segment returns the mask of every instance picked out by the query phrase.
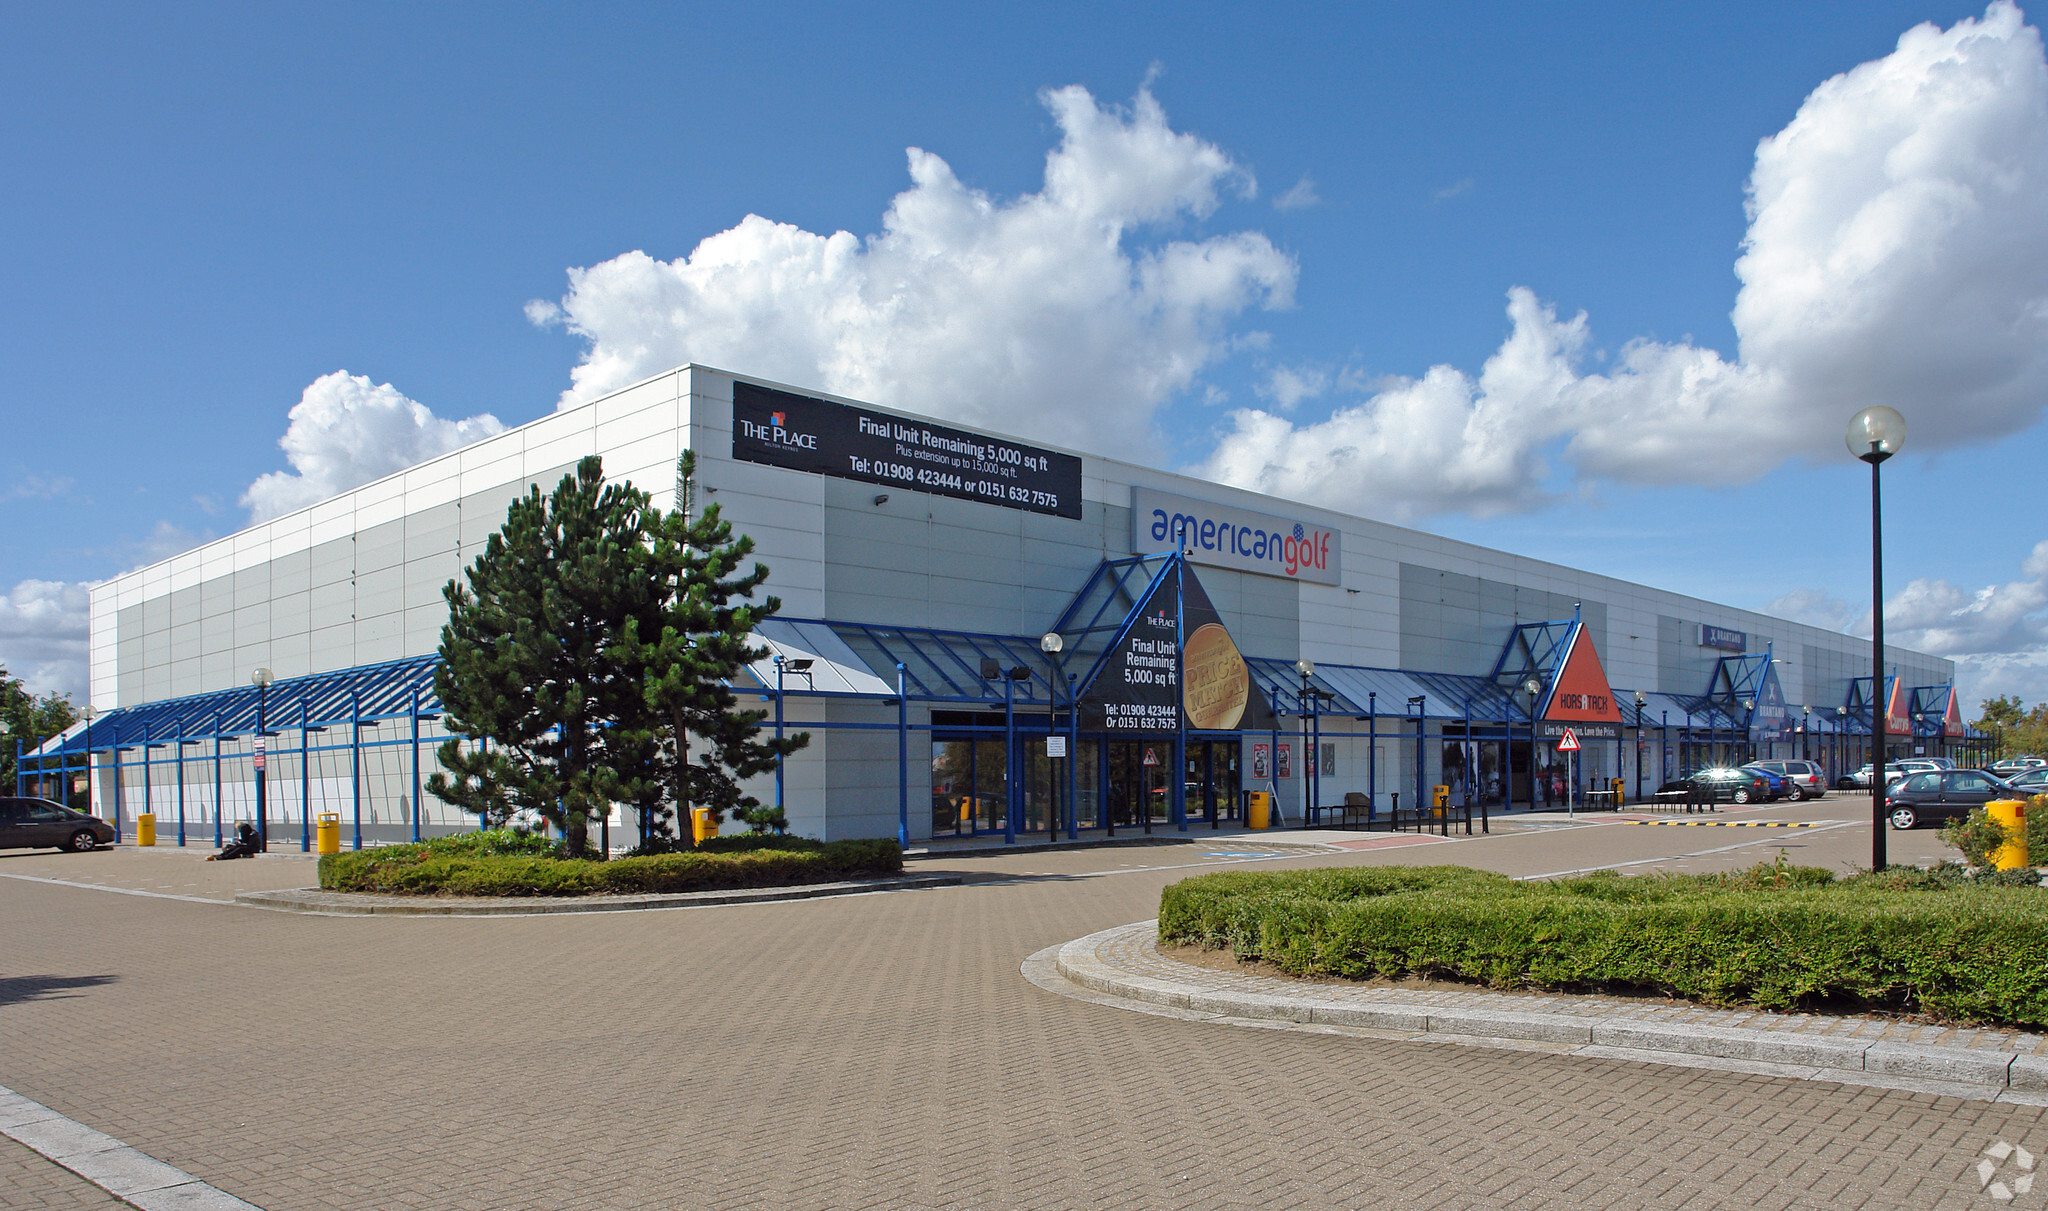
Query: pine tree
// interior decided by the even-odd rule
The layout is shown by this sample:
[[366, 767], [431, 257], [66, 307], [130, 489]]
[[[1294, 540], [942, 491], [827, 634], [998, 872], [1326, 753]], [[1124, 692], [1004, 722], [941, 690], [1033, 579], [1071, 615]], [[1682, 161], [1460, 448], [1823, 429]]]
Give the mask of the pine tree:
[[[710, 807], [715, 821], [735, 814], [759, 832], [787, 830], [782, 811], [742, 792], [741, 781], [774, 769], [778, 758], [803, 748], [810, 737], [800, 733], [779, 740], [758, 738], [765, 710], [739, 710], [731, 683], [769, 651], [751, 642], [753, 629], [781, 608], [772, 594], [756, 604], [750, 600], [769, 572], [759, 561], [744, 575], [738, 571], [754, 548], [750, 536], [735, 537], [716, 503], [696, 511], [695, 451], [685, 449], [677, 462], [677, 507], [653, 525], [646, 577], [662, 587], [663, 609], [645, 624], [634, 624], [635, 660], [644, 670], [645, 705], [666, 723], [663, 747], [668, 799], [680, 809], [683, 821], [692, 806]], [[666, 830], [667, 815], [661, 812], [656, 832]]]
[[659, 519], [646, 494], [627, 484], [605, 485], [600, 458], [590, 455], [544, 499], [537, 485], [509, 507], [505, 523], [468, 570], [468, 586], [452, 580], [444, 589], [451, 616], [443, 630], [436, 684], [448, 731], [479, 743], [467, 752], [460, 739], [448, 739], [437, 752], [445, 771], [429, 779], [431, 793], [492, 825], [525, 808], [559, 828], [572, 855], [586, 852], [588, 822], [617, 802], [643, 804], [661, 799], [661, 744], [629, 639], [635, 622], [660, 615], [660, 588], [645, 576], [649, 523]]

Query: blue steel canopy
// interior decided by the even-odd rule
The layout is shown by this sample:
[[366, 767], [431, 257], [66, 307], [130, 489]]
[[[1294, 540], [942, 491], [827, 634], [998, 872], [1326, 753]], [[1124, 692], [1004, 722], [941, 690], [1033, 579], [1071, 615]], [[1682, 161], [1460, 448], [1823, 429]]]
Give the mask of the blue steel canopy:
[[[263, 692], [266, 730], [298, 726], [302, 719], [311, 727], [408, 715], [413, 711], [415, 693], [422, 716], [440, 714], [441, 706], [432, 684], [439, 657], [430, 655], [275, 681]], [[88, 734], [94, 751], [173, 741], [190, 737], [230, 737], [255, 732], [259, 691], [252, 685], [113, 710], [44, 745], [39, 754], [85, 753]]]

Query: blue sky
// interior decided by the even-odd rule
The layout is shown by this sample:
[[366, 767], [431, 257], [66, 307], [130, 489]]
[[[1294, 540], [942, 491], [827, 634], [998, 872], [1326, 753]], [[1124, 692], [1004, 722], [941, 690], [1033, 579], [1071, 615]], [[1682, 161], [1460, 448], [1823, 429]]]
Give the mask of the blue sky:
[[[486, 431], [476, 416], [516, 425], [608, 383], [605, 354], [641, 344], [663, 365], [691, 358], [1219, 477], [1700, 596], [1852, 628], [1868, 605], [1867, 477], [1837, 436], [1855, 400], [1902, 403], [1916, 439], [1887, 470], [1887, 564], [1894, 635], [1962, 660], [1965, 693], [2048, 697], [2048, 513], [2017, 486], [2039, 472], [2048, 263], [2039, 39], [2011, 13], [1962, 3], [1356, 6], [892, 6], [877, 15], [833, 6], [15, 6], [0, 11], [0, 406], [5, 412], [0, 660], [41, 689], [82, 684], [82, 585]], [[723, 308], [701, 240], [748, 282], [832, 260], [822, 236], [851, 232], [858, 278], [773, 288], [750, 308]], [[787, 326], [817, 296], [865, 309], [842, 333]], [[1176, 248], [1201, 269], [1166, 284], [1066, 285], [1173, 262]], [[1065, 357], [1073, 332], [1114, 332], [1129, 347]], [[873, 296], [890, 282], [920, 322], [881, 318]], [[1981, 190], [1964, 219], [1928, 217], [1957, 188]], [[649, 289], [694, 299], [667, 317], [644, 306]], [[1481, 381], [1506, 342], [1534, 357]], [[989, 348], [1021, 348], [1001, 373], [981, 373]], [[913, 146], [950, 171], [911, 179]], [[1738, 279], [1746, 237], [1762, 252]], [[1899, 39], [1929, 21], [1917, 53]], [[1744, 212], [1754, 174], [1762, 218]]]

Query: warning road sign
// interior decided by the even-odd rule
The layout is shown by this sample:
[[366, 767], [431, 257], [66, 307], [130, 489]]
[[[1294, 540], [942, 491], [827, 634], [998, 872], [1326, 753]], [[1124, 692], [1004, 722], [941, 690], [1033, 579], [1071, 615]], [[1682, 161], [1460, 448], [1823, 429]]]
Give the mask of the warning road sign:
[[1152, 748], [1148, 747], [1144, 750], [1143, 765], [1149, 767], [1159, 765], [1159, 760], [1155, 752]]
[[1557, 752], [1575, 752], [1580, 750], [1581, 746], [1579, 741], [1572, 729], [1567, 728], [1557, 745]]

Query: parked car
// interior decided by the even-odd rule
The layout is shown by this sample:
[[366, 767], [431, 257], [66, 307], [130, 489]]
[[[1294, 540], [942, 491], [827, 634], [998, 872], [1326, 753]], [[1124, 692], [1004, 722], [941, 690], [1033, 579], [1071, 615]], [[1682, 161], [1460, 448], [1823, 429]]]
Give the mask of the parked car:
[[1751, 767], [1776, 773], [1788, 779], [1792, 785], [1792, 797], [1798, 800], [1820, 798], [1827, 793], [1827, 780], [1819, 763], [1807, 760], [1773, 760], [1747, 763]]
[[1749, 763], [1739, 768], [1746, 771], [1757, 773], [1768, 782], [1767, 799], [1774, 802], [1783, 799], [1796, 797], [1796, 793], [1790, 779], [1786, 775], [1768, 768], [1758, 763]]
[[2029, 795], [2048, 793], [2048, 766], [2029, 768], [2003, 779], [2007, 783], [2024, 791]]
[[89, 851], [114, 842], [118, 835], [111, 824], [43, 798], [0, 798], [0, 848], [60, 847], [75, 852]]
[[1892, 828], [1899, 830], [1910, 830], [1923, 823], [1941, 823], [1964, 817], [1972, 810], [1992, 800], [2028, 798], [2026, 792], [1983, 771], [1939, 769], [1912, 773], [1889, 786], [1886, 796], [1886, 805]]
[[[1898, 758], [1887, 763], [1886, 778], [1888, 785], [1912, 773], [1939, 771], [1945, 767], [1938, 759], [1916, 758]], [[1857, 770], [1843, 779], [1844, 785], [1867, 789], [1870, 785], [1871, 764], [1865, 763]]]
[[2032, 770], [2048, 768], [2048, 760], [2033, 756], [2019, 756], [2001, 760], [1986, 767], [1986, 771], [1997, 777], [2010, 780], [2016, 775]]
[[1763, 774], [1755, 770], [1728, 768], [1709, 768], [1680, 779], [1667, 782], [1660, 786], [1653, 797], [1659, 802], [1731, 802], [1742, 804], [1767, 801], [1769, 796], [1769, 782]]

